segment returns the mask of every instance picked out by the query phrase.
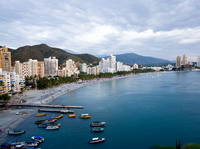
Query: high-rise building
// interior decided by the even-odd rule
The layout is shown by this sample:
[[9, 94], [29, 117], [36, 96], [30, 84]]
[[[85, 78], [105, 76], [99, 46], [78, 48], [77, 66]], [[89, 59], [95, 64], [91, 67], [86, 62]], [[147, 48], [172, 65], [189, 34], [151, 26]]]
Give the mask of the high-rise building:
[[119, 71], [123, 71], [123, 63], [121, 62], [117, 62], [116, 65], [116, 70]]
[[38, 61], [37, 64], [37, 76], [41, 78], [43, 78], [45, 73], [44, 72], [44, 62], [42, 61]]
[[15, 61], [15, 70], [17, 74], [20, 74], [27, 77], [27, 76], [31, 77], [29, 76], [44, 77], [44, 62], [42, 61], [40, 61], [29, 59], [29, 61], [21, 63], [19, 61]]
[[87, 71], [87, 64], [83, 63], [84, 64], [80, 64], [80, 72], [82, 72], [86, 73]]
[[11, 72], [11, 53], [9, 52], [7, 47], [3, 47], [1, 48], [0, 49], [0, 69], [1, 67], [3, 71]]
[[66, 69], [68, 73], [67, 77], [68, 76], [77, 75], [79, 74], [79, 72], [78, 68], [75, 63], [72, 59], [68, 59], [66, 62], [65, 70]]
[[111, 55], [106, 59], [102, 58], [100, 62], [99, 63], [99, 67], [98, 65], [100, 72], [104, 73], [107, 72], [112, 73], [116, 72], [116, 56]]
[[25, 78], [21, 75], [15, 73], [17, 72], [12, 72], [2, 71], [2, 69], [0, 69], [0, 94], [9, 93], [7, 92], [13, 93], [22, 91], [21, 90], [21, 88], [25, 87], [24, 86]]
[[99, 68], [94, 66], [95, 67], [87, 67], [87, 74], [94, 75], [99, 75]]
[[182, 61], [182, 65], [184, 65], [184, 66], [188, 64], [188, 58], [184, 53]]
[[176, 59], [176, 67], [181, 67], [181, 56], [177, 56]]
[[198, 56], [197, 59], [197, 67], [200, 67], [200, 56]]
[[58, 67], [58, 59], [57, 59], [54, 57], [50, 57], [48, 58], [44, 58], [44, 72], [45, 76], [56, 76], [57, 75]]

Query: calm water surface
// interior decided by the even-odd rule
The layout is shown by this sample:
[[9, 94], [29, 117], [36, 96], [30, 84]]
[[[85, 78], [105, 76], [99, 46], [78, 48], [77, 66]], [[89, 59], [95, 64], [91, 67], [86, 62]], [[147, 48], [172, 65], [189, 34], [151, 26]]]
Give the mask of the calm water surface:
[[[17, 128], [24, 129], [28, 132], [20, 137], [9, 137], [8, 141], [21, 140], [27, 140], [34, 135], [41, 135], [45, 137], [45, 142], [40, 147], [44, 149], [149, 149], [149, 147], [156, 144], [167, 145], [174, 145], [176, 140], [179, 139], [186, 143], [200, 143], [200, 72], [173, 72], [171, 73], [167, 73], [140, 75], [128, 78], [99, 83], [75, 90], [59, 97], [52, 104], [81, 105], [85, 107], [83, 110], [75, 110], [75, 113], [79, 115], [82, 113], [89, 113], [92, 115], [92, 119], [85, 120], [77, 118], [73, 119], [69, 119], [66, 114], [62, 119], [58, 120], [62, 125], [60, 129], [56, 131], [47, 130], [37, 127], [33, 122], [38, 119], [34, 117], [29, 118]], [[97, 120], [103, 121], [107, 122], [104, 133], [91, 133], [89, 125], [91, 122]], [[93, 137], [98, 137], [106, 137], [106, 142], [101, 144], [91, 145], [87, 142]], [[50, 117], [52, 114], [48, 114]]]

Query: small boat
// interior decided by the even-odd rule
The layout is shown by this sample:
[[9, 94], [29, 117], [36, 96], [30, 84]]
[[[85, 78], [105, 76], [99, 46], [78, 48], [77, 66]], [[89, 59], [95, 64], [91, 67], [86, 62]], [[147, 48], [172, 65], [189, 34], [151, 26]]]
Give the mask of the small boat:
[[39, 114], [34, 115], [37, 117], [46, 116], [46, 113], [41, 113]]
[[34, 123], [39, 124], [41, 124], [46, 120], [42, 119], [40, 120], [38, 120]]
[[20, 148], [24, 146], [25, 144], [25, 142], [14, 142], [11, 144], [17, 148]]
[[57, 120], [57, 119], [53, 117], [50, 117], [48, 118], [44, 121], [48, 121]]
[[23, 130], [12, 130], [8, 131], [8, 134], [11, 135], [20, 135], [25, 133], [25, 131]]
[[74, 111], [70, 110], [62, 110], [59, 112], [64, 113], [74, 113]]
[[23, 115], [28, 114], [28, 112], [22, 111], [18, 112], [16, 112], [16, 115]]
[[89, 125], [92, 127], [100, 127], [104, 126], [106, 122], [95, 121]]
[[59, 119], [63, 117], [62, 113], [61, 115], [51, 117], [55, 119]]
[[71, 118], [75, 118], [76, 116], [76, 114], [69, 114], [68, 117]]
[[87, 119], [91, 118], [91, 115], [89, 114], [81, 114], [80, 118], [83, 119]]
[[40, 143], [44, 142], [44, 138], [40, 136], [32, 136], [31, 139], [35, 141]]
[[44, 123], [40, 124], [37, 126], [40, 128], [45, 128], [49, 125], [47, 124], [42, 124]]
[[57, 126], [47, 126], [47, 128], [45, 129], [50, 130], [56, 130], [60, 128]]
[[50, 120], [46, 120], [42, 123], [45, 124], [49, 124], [53, 123], [57, 121], [57, 119], [54, 119]]
[[94, 127], [90, 130], [93, 132], [103, 132], [104, 130], [104, 128], [100, 127]]
[[94, 144], [101, 143], [105, 141], [105, 138], [100, 138], [96, 137], [98, 138], [92, 138], [89, 142], [90, 144]]
[[38, 142], [34, 141], [26, 141], [25, 144], [26, 147], [36, 147], [40, 144]]

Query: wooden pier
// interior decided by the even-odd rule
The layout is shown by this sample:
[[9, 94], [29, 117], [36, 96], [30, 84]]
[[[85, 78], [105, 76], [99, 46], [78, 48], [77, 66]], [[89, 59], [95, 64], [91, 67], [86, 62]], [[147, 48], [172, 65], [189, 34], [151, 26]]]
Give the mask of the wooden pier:
[[23, 104], [8, 104], [8, 107], [18, 106], [19, 107], [38, 107], [53, 108], [59, 108], [74, 109], [82, 109], [85, 107], [81, 106], [74, 106], [60, 105], [47, 105], [33, 104], [25, 104], [21, 103]]
[[74, 113], [74, 111], [70, 110], [58, 110], [44, 109], [38, 109], [38, 112], [51, 112], [64, 113]]

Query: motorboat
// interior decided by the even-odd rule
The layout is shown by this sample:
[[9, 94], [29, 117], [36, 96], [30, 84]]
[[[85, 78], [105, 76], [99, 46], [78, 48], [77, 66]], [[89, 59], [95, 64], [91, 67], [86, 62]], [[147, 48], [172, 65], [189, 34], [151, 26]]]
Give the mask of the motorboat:
[[36, 141], [26, 141], [25, 144], [26, 147], [36, 147], [40, 144]]
[[105, 141], [105, 138], [101, 138], [97, 137], [96, 138], [92, 138], [89, 142], [90, 144], [94, 144], [101, 143]]
[[50, 126], [52, 125], [46, 127], [47, 130], [56, 130], [60, 128], [57, 126]]
[[89, 125], [92, 127], [101, 127], [105, 125], [107, 123], [105, 122], [95, 121]]
[[42, 120], [38, 120], [34, 123], [38, 124], [42, 124], [45, 120], [46, 119], [40, 119]]
[[41, 113], [39, 114], [34, 115], [37, 117], [46, 116], [46, 113]]
[[69, 114], [68, 117], [71, 118], [75, 118], [76, 116], [76, 114]]
[[8, 130], [8, 135], [20, 135], [25, 133], [25, 131], [23, 130], [10, 130], [9, 132]]
[[81, 114], [80, 118], [83, 119], [87, 119], [91, 118], [91, 115], [89, 114]]
[[62, 113], [61, 115], [54, 116], [51, 118], [58, 119], [59, 119], [63, 117]]
[[40, 136], [32, 136], [31, 139], [35, 141], [40, 143], [44, 142], [44, 138]]
[[93, 132], [103, 132], [104, 130], [104, 128], [100, 127], [94, 127], [90, 130]]

